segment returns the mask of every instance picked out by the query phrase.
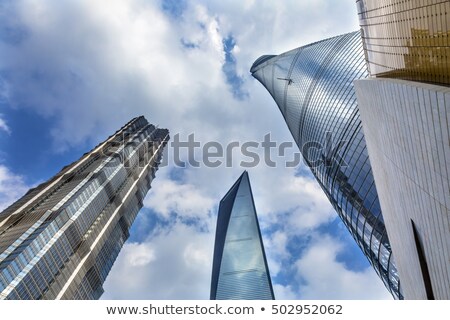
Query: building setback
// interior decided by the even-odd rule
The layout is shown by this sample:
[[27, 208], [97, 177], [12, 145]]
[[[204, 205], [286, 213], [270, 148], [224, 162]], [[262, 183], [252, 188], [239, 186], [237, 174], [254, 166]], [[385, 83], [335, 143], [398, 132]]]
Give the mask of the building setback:
[[292, 50], [277, 56], [265, 55], [256, 60], [251, 69], [252, 75], [265, 86], [276, 102], [307, 164], [338, 214], [375, 270], [394, 297], [401, 299], [402, 295], [398, 273], [395, 265], [378, 198], [360, 119], [353, 83], [355, 79], [362, 79], [368, 76], [360, 33], [356, 32], [324, 40]]
[[450, 164], [449, 125], [450, 97], [450, 2], [434, 0], [412, 1], [374, 0], [357, 1], [362, 37], [370, 78], [356, 81], [355, 85], [365, 136], [387, 230], [402, 283], [403, 294], [406, 299], [450, 299], [450, 189], [449, 184]]
[[103, 284], [121, 248], [129, 235], [129, 230], [142, 205], [142, 201], [149, 189], [160, 161], [164, 147], [169, 139], [168, 130], [155, 128], [142, 116], [133, 119], [106, 140], [84, 155], [77, 161], [67, 166], [48, 181], [31, 190], [0, 214], [0, 299], [98, 299], [103, 293]]
[[274, 295], [259, 225], [247, 171], [245, 171], [234, 184], [220, 202], [216, 231], [210, 296], [211, 300], [274, 300]]

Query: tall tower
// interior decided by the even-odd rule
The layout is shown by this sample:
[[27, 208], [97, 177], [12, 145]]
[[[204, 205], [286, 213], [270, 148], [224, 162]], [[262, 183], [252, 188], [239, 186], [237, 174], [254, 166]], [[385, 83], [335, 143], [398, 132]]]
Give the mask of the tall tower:
[[245, 171], [222, 199], [220, 203], [217, 223], [211, 285], [210, 300], [235, 300], [239, 299], [252, 300], [274, 300], [274, 295], [258, 221], [247, 171]]
[[289, 51], [278, 56], [263, 56], [256, 60], [251, 69], [252, 75], [264, 85], [276, 102], [307, 164], [340, 217], [371, 264], [386, 286], [395, 298], [402, 298], [400, 284], [383, 218], [362, 130], [353, 81], [367, 77], [363, 47], [359, 31], [321, 41]]
[[359, 0], [357, 5], [367, 66], [371, 77], [354, 82], [369, 154], [387, 230], [395, 256], [405, 299], [450, 299], [450, 154], [449, 131], [450, 91], [450, 1], [428, 0], [419, 1]]
[[148, 191], [160, 161], [164, 147], [169, 139], [168, 130], [155, 128], [143, 116], [133, 119], [106, 140], [84, 155], [77, 161], [65, 167], [50, 180], [33, 189], [0, 214], [0, 299], [98, 299], [103, 292], [102, 286], [121, 248], [129, 235], [128, 231], [141, 207], [143, 199]]

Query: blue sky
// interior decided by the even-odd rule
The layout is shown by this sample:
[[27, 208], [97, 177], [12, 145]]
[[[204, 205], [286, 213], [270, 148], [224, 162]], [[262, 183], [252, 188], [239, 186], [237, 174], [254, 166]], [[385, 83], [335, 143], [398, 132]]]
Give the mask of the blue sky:
[[[261, 141], [268, 132], [278, 142], [293, 141], [272, 98], [248, 72], [254, 60], [264, 54], [277, 54], [328, 37], [356, 30], [358, 26], [354, 1], [313, 0], [309, 1], [173, 1], [118, 1], [63, 1], [5, 0], [0, 3], [0, 209], [26, 192], [28, 188], [46, 180], [137, 115], [144, 115], [151, 122], [170, 129], [172, 138], [178, 132], [184, 141], [191, 132], [199, 142], [217, 141], [225, 145], [231, 142]], [[104, 299], [208, 299], [215, 225], [218, 202], [244, 169], [238, 165], [243, 155], [235, 154], [232, 168], [176, 168], [169, 152], [168, 165], [159, 170], [129, 237], [106, 282]], [[276, 169], [263, 165], [248, 169], [262, 230], [276, 297], [282, 299], [390, 299], [389, 295], [331, 207], [315, 181], [303, 164], [298, 168], [284, 168], [282, 158], [278, 158]], [[292, 159], [294, 147], [285, 157]]]

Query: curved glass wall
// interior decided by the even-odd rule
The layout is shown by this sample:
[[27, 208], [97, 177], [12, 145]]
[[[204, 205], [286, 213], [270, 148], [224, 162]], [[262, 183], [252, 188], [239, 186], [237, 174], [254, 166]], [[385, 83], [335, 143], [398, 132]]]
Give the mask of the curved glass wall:
[[259, 226], [247, 172], [243, 174], [220, 202], [216, 233], [211, 288], [211, 300], [273, 300], [274, 296]]
[[450, 85], [450, 1], [444, 0], [401, 1], [397, 0], [356, 0], [369, 71], [372, 76], [394, 78], [439, 84]]
[[104, 142], [85, 155], [79, 160], [66, 167], [53, 178], [32, 190], [0, 214], [0, 299], [98, 299], [103, 292], [102, 286], [121, 248], [128, 236], [128, 231], [142, 205], [143, 198], [148, 191], [161, 157], [163, 148], [168, 139], [168, 131], [164, 129], [157, 129], [142, 116], [131, 121]]
[[398, 274], [393, 259], [391, 249], [383, 220], [361, 125], [355, 92], [353, 86], [353, 80], [367, 77], [363, 48], [359, 32], [354, 32], [322, 41], [290, 51], [270, 59], [255, 62], [251, 69], [253, 76], [263, 84], [275, 100], [305, 160], [344, 223], [386, 286], [395, 298], [402, 298]]

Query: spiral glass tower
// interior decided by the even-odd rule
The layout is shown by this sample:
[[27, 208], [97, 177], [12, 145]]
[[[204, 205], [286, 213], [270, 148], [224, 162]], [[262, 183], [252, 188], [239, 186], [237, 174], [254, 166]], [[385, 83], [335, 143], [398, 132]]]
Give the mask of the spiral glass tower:
[[354, 80], [368, 77], [360, 32], [355, 32], [320, 41], [276, 56], [265, 55], [256, 60], [251, 69], [252, 75], [265, 86], [276, 102], [307, 164], [340, 217], [379, 276], [395, 298], [402, 298], [400, 284], [382, 214], [364, 138], [353, 84]]
[[220, 203], [217, 223], [211, 285], [211, 300], [235, 300], [239, 299], [248, 300], [274, 300], [274, 295], [271, 280], [266, 258], [248, 175], [245, 171], [223, 198]]
[[168, 130], [155, 128], [142, 116], [132, 120], [102, 143], [73, 163], [64, 168], [50, 180], [33, 189], [0, 214], [0, 299], [98, 299], [103, 292], [103, 284], [121, 248], [128, 237], [130, 227], [143, 204], [143, 199], [148, 191], [160, 161], [164, 147], [169, 139]]

